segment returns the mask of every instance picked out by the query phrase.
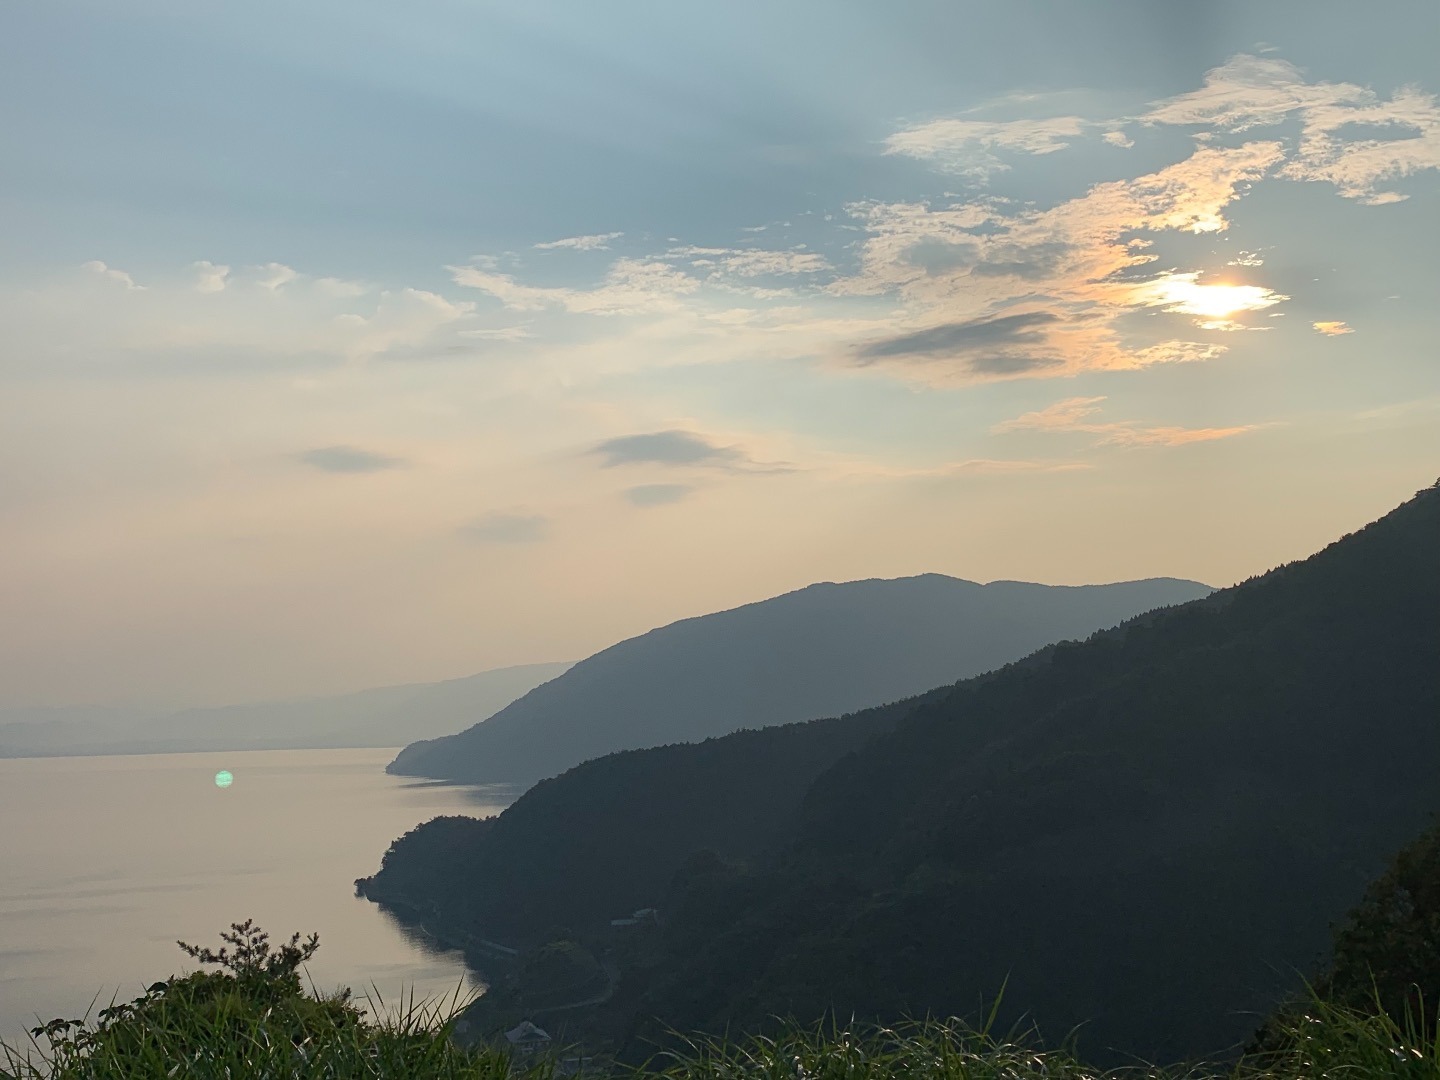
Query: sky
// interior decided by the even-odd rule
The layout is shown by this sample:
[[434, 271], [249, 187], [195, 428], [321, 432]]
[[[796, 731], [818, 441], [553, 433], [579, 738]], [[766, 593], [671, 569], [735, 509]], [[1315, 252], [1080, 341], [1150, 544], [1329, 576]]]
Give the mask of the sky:
[[321, 694], [582, 656], [655, 626], [824, 581], [926, 573], [1075, 584], [1175, 575], [1225, 586], [1309, 553], [1385, 512], [1440, 475], [1435, 239], [1440, 233], [1440, 13], [1431, 0], [1370, 7], [1328, 2], [861, 3], [844, 0], [727, 3], [294, 0], [13, 0], [0, 11], [0, 707], [91, 703], [216, 704]]

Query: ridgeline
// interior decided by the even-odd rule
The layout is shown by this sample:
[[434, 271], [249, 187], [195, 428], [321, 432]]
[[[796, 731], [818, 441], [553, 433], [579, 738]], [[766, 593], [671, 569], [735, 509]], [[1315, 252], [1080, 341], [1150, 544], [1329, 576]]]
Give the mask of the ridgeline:
[[1017, 660], [1049, 642], [1085, 635], [1151, 609], [1207, 595], [1211, 588], [1195, 582], [1159, 579], [1077, 588], [1001, 581], [983, 585], [935, 574], [909, 578], [818, 584], [757, 603], [674, 623], [607, 648], [459, 734], [408, 745], [389, 767], [390, 772], [466, 782], [531, 782], [612, 752], [700, 740], [733, 732], [844, 714], [910, 697]]

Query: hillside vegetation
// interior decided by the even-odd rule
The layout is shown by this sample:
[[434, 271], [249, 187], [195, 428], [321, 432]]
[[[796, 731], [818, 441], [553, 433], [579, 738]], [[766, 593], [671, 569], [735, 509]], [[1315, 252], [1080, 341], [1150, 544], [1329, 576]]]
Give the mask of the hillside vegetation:
[[911, 578], [820, 584], [754, 604], [671, 624], [609, 647], [456, 736], [406, 746], [388, 771], [468, 782], [521, 782], [554, 776], [583, 761], [618, 751], [695, 741], [736, 731], [840, 715], [909, 697], [1003, 665], [1053, 641], [1082, 636], [1148, 610], [1206, 595], [1211, 589], [1196, 582], [1160, 579], [1099, 586], [1061, 587], [1002, 581], [984, 585], [934, 574]]
[[[349, 988], [327, 996], [302, 990], [302, 966], [319, 948], [316, 934], [274, 947], [264, 932], [249, 922], [233, 925], [219, 950], [179, 944], [204, 969], [152, 983], [141, 996], [80, 1020], [57, 1019], [34, 1029], [29, 1047], [0, 1046], [0, 1080], [356, 1080], [549, 1080], [558, 1075], [604, 1076], [620, 1080], [893, 1080], [1121, 1080], [1311, 1080], [1352, 1076], [1386, 1080], [1422, 1080], [1440, 1075], [1440, 1052], [1432, 1027], [1412, 1016], [1398, 1023], [1373, 1001], [1353, 1007], [1314, 997], [1273, 1018], [1270, 1047], [1227, 1068], [1192, 1065], [1167, 1069], [1136, 1063], [1105, 1073], [1080, 1059], [1071, 1046], [1044, 1048], [1022, 1028], [1001, 1035], [994, 1008], [975, 1025], [952, 1018], [904, 1022], [888, 1027], [851, 1023], [786, 1024], [771, 1036], [681, 1037], [639, 1064], [626, 1065], [606, 1056], [585, 1056], [555, 1040], [517, 1051], [504, 1038], [461, 1045], [458, 1002], [356, 1003]], [[1380, 971], [1377, 981], [1388, 982], [1399, 972]]]
[[[618, 993], [594, 1011], [595, 1029], [623, 1033], [635, 1046], [667, 1025], [683, 1031], [762, 1028], [771, 1015], [813, 1019], [830, 1012], [889, 1021], [906, 1015], [963, 1015], [1005, 985], [1005, 1018], [1026, 1015], [1050, 1038], [1080, 1027], [1083, 1052], [1097, 1059], [1174, 1060], [1235, 1049], [1315, 965], [1328, 944], [1328, 926], [1357, 901], [1386, 859], [1423, 828], [1440, 803], [1440, 492], [1422, 494], [1375, 524], [1300, 562], [1205, 599], [1066, 644], [903, 708], [817, 774], [802, 794], [791, 791], [761, 829], [759, 845], [700, 855], [717, 846], [699, 832], [665, 886], [658, 883], [686, 845], [682, 834], [644, 885], [664, 920], [654, 947], [627, 967]], [[620, 789], [664, 792], [676, 748], [633, 757], [622, 768], [600, 762], [555, 780], [545, 796], [564, 810], [508, 826], [510, 850], [551, 851], [548, 882], [575, 868], [570, 923], [578, 931], [613, 916], [620, 896], [605, 882], [612, 851], [623, 877], [630, 828], [611, 815], [585, 837], [584, 861], [566, 854], [566, 833]], [[483, 841], [431, 855], [396, 845], [381, 876], [417, 883], [432, 874], [430, 890], [418, 886], [413, 901], [444, 895], [481, 858], [498, 894], [523, 895], [539, 882]], [[657, 794], [648, 813], [665, 818], [674, 808], [724, 799], [692, 773], [683, 794]], [[707, 752], [765, 759], [765, 732], [716, 740]], [[796, 727], [796, 753], [841, 720]], [[676, 826], [699, 816], [675, 808]]]
[[536, 784], [500, 816], [483, 820], [459, 816], [436, 818], [396, 840], [385, 854], [379, 873], [357, 882], [358, 892], [437, 929], [457, 931], [457, 942], [469, 932], [535, 944], [556, 927], [591, 931], [607, 925], [610, 919], [657, 903], [686, 859], [699, 849], [719, 853], [730, 859], [754, 860], [792, 836], [800, 803], [815, 776], [873, 736], [889, 728], [914, 705], [913, 701], [869, 710], [836, 720], [787, 725], [689, 744], [618, 753], [580, 765], [559, 777]]

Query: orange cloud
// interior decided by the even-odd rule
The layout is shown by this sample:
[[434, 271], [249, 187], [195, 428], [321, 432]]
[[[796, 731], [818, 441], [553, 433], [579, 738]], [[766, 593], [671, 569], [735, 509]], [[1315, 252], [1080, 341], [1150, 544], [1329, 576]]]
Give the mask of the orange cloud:
[[1134, 421], [1098, 422], [1089, 419], [1101, 412], [1099, 404], [1107, 399], [1102, 396], [1065, 399], [1041, 410], [1030, 412], [991, 427], [992, 433], [1001, 434], [1025, 430], [1059, 433], [1081, 433], [1100, 436], [1093, 446], [1151, 447], [1158, 446], [1170, 447], [1229, 438], [1255, 430], [1255, 425], [1220, 428], [1186, 428], [1171, 426], [1146, 426]]

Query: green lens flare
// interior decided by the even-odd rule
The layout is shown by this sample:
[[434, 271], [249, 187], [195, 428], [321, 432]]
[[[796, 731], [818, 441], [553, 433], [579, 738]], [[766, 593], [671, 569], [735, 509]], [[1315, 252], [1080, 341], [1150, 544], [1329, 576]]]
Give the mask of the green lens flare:
[[215, 774], [214, 781], [217, 787], [222, 788], [228, 788], [233, 782], [233, 776], [231, 772], [227, 770], [221, 770]]

